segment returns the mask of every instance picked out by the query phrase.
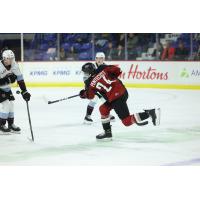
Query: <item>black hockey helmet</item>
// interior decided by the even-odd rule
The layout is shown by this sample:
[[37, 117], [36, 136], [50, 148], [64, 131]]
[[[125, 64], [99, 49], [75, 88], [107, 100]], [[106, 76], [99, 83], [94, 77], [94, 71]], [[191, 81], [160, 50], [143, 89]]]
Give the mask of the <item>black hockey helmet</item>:
[[95, 65], [93, 63], [89, 62], [85, 64], [82, 66], [82, 71], [87, 74], [91, 74], [90, 75], [94, 74], [94, 73], [96, 69]]

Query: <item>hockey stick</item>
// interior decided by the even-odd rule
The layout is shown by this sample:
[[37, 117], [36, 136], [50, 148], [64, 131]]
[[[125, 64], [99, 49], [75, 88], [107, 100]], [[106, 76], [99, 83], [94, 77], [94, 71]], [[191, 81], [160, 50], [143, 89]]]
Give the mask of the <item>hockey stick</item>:
[[27, 109], [29, 122], [30, 129], [31, 133], [32, 140], [34, 143], [34, 137], [32, 127], [30, 114], [28, 101], [26, 101]]
[[[26, 101], [27, 110], [29, 123], [31, 134], [32, 140], [34, 143], [34, 137], [33, 133], [31, 120], [29, 106], [28, 101]], [[22, 93], [18, 90], [15, 92], [18, 94]], [[29, 138], [28, 137], [28, 139], [29, 139]]]
[[52, 101], [48, 101], [48, 104], [51, 104], [55, 103], [66, 100], [79, 96], [81, 95], [78, 94], [76, 95], [75, 95], [64, 98]]

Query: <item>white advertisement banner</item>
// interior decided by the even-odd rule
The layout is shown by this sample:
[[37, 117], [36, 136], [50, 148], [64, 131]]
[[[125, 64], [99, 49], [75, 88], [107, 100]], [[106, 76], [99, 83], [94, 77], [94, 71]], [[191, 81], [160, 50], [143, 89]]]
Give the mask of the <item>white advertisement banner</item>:
[[[120, 77], [122, 81], [126, 84], [142, 84], [146, 85], [148, 84], [171, 85], [169, 84], [178, 85], [193, 85], [200, 86], [200, 62], [172, 62], [150, 61], [114, 61], [105, 63], [110, 64], [118, 65], [122, 69], [122, 73]], [[39, 83], [37, 84], [46, 83], [51, 83], [51, 85], [55, 83], [70, 83], [82, 83], [82, 78], [81, 67], [86, 62], [79, 61], [77, 62], [27, 62], [19, 63], [25, 78], [26, 82], [31, 83]]]
[[81, 69], [82, 63], [80, 62], [23, 62], [25, 63], [20, 63], [20, 64], [25, 80], [29, 82], [36, 82], [34, 83], [41, 82], [78, 82], [82, 81]]
[[145, 83], [154, 84], [191, 84], [200, 85], [200, 62], [165, 62], [153, 61], [155, 62], [144, 61], [136, 62], [138, 61], [131, 62], [133, 61], [127, 62], [120, 62], [118, 63], [123, 72], [121, 76], [122, 81], [123, 80], [127, 83], [142, 83], [147, 84]]

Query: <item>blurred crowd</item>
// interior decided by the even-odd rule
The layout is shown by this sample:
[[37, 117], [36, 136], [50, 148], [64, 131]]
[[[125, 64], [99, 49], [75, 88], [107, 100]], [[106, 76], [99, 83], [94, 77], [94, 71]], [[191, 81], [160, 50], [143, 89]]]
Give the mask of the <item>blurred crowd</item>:
[[[36, 34], [24, 34], [23, 48], [24, 58], [25, 61], [30, 61], [37, 60], [35, 61], [59, 60], [63, 61], [68, 60], [68, 61], [79, 60], [93, 60], [95, 53], [100, 51], [105, 53], [106, 57], [106, 60], [176, 60], [200, 60], [200, 34], [192, 34], [192, 39], [190, 34], [179, 34], [176, 40], [165, 39], [166, 34], [144, 33], [99, 33], [95, 34], [83, 33], [62, 33], [58, 34], [54, 33], [46, 34], [38, 33]], [[0, 35], [0, 42], [1, 48], [7, 46], [15, 51], [18, 60], [21, 60], [21, 46], [20, 38], [12, 41], [1, 39], [1, 33]], [[149, 56], [141, 56], [146, 53]], [[152, 48], [152, 52], [148, 50]]]

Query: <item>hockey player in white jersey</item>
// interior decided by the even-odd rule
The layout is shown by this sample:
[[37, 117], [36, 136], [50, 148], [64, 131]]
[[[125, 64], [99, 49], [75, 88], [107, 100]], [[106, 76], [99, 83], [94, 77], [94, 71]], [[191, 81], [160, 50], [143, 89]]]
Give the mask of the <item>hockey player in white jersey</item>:
[[[98, 94], [96, 95], [95, 95], [94, 99], [90, 100], [88, 105], [87, 107], [86, 114], [84, 120], [85, 123], [89, 124], [93, 122], [92, 118], [91, 117], [93, 111], [95, 106], [97, 103], [99, 99], [103, 102], [106, 100], [99, 94]], [[102, 52], [97, 52], [95, 58], [95, 64], [96, 68], [97, 68], [102, 65], [107, 65], [103, 62], [105, 62], [105, 54]], [[85, 64], [82, 69], [83, 74], [84, 72], [83, 79], [84, 83], [85, 81], [85, 85], [87, 88], [87, 83], [86, 83], [87, 81], [85, 80], [88, 80], [88, 76], [91, 76], [87, 73], [87, 69], [84, 69], [84, 66], [86, 66]], [[110, 117], [111, 121], [114, 121], [115, 119], [115, 117], [111, 115]]]
[[[2, 59], [0, 62], [0, 131], [7, 133], [11, 132], [20, 133], [21, 129], [14, 124], [14, 104], [13, 102], [15, 99], [12, 93], [11, 88], [11, 84], [17, 81], [18, 84], [21, 90], [21, 92], [22, 96], [25, 101], [29, 101], [31, 96], [29, 92], [27, 91], [25, 83], [23, 77], [22, 73], [21, 73], [18, 65], [15, 60], [15, 56], [12, 50], [4, 50], [2, 53]], [[8, 123], [8, 127], [6, 127], [6, 122]]]

